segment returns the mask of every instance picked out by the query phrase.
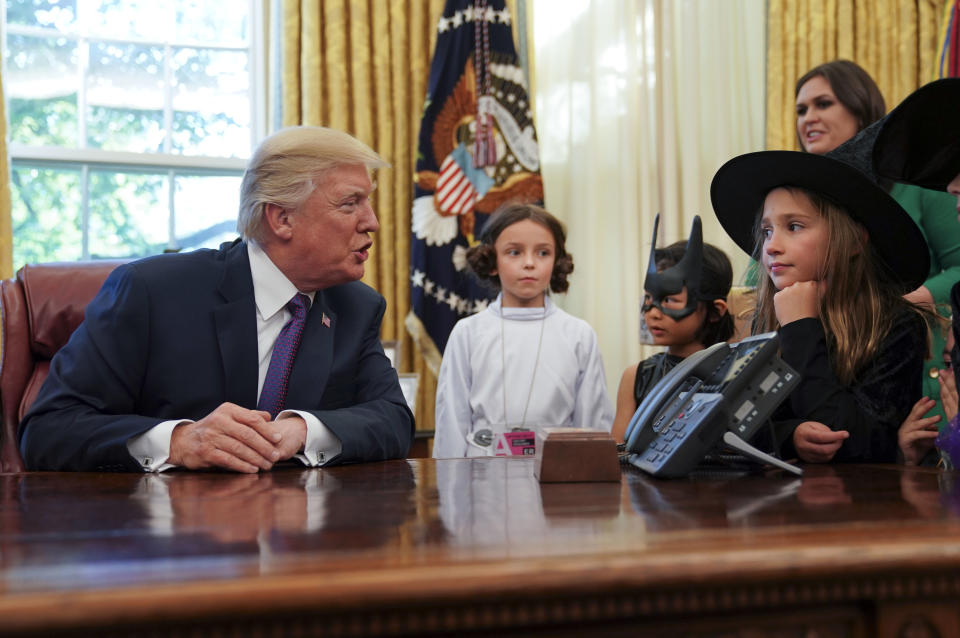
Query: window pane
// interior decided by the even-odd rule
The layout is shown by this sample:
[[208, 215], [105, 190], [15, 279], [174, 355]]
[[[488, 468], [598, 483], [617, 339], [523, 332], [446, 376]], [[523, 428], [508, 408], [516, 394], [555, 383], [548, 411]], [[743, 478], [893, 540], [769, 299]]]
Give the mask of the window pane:
[[78, 77], [77, 46], [75, 42], [64, 38], [41, 38], [9, 34], [7, 40], [5, 85], [9, 100], [10, 141], [31, 145], [62, 146], [77, 148], [78, 143], [77, 97]]
[[[167, 248], [215, 247], [238, 236], [235, 227], [241, 175], [225, 176], [207, 174], [205, 156], [249, 158], [253, 126], [251, 26], [262, 14], [250, 14], [250, 2], [226, 0], [7, 0], [4, 4], [3, 60], [9, 135], [11, 142], [15, 266], [31, 261], [68, 260], [104, 257], [132, 257], [156, 254]], [[64, 160], [61, 153], [47, 162], [18, 155], [22, 146], [75, 148], [76, 160]], [[145, 154], [127, 164], [89, 164], [103, 159], [92, 149]], [[154, 166], [151, 155], [177, 154], [191, 166], [167, 170]], [[119, 156], [108, 161], [126, 162]]]
[[6, 0], [6, 13], [7, 24], [38, 27], [55, 28], [62, 31], [68, 31], [74, 28], [77, 13], [75, 0]]
[[11, 166], [13, 250], [14, 269], [26, 263], [37, 263], [51, 261], [72, 261], [82, 258], [80, 171], [76, 169], [65, 169], [33, 166], [19, 162], [13, 162]]
[[174, 53], [173, 62], [175, 78], [173, 101], [174, 114], [173, 131], [173, 151], [188, 154], [241, 157], [248, 156], [250, 145], [250, 113], [248, 56], [246, 52], [225, 51], [205, 49], [181, 48]]
[[161, 253], [168, 244], [167, 180], [165, 175], [91, 170], [90, 175], [90, 215], [89, 230], [91, 258], [122, 257], [138, 257]]
[[176, 0], [176, 39], [220, 43], [245, 43], [247, 39], [246, 27], [247, 15], [247, 3], [236, 0]]
[[88, 128], [87, 143], [89, 147], [136, 152], [158, 152], [163, 150], [163, 51], [161, 47], [95, 42], [90, 44], [90, 58], [88, 84]]
[[175, 179], [176, 245], [184, 250], [204, 247], [215, 248], [225, 241], [231, 241], [237, 237], [236, 224], [241, 176], [179, 176]]
[[95, 34], [117, 38], [135, 38], [156, 39], [168, 29], [173, 15], [165, 2], [154, 0], [89, 0], [83, 4], [83, 10], [88, 11], [84, 15], [91, 31]]

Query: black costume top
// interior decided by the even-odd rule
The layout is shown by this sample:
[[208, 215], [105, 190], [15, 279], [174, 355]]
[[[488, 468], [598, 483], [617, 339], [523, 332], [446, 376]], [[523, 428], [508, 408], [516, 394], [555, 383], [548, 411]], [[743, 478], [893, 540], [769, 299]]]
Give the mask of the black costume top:
[[685, 358], [663, 352], [645, 359], [638, 364], [634, 388], [634, 398], [638, 408], [646, 396], [660, 380]]
[[[911, 311], [903, 310], [896, 317], [890, 331], [882, 341], [874, 358], [858, 370], [855, 381], [849, 386], [841, 384], [830, 365], [825, 330], [818, 318], [804, 318], [782, 326], [780, 331], [781, 357], [801, 375], [801, 381], [773, 416], [774, 430], [780, 452], [785, 459], [797, 457], [791, 435], [802, 421], [819, 421], [834, 430], [847, 430], [849, 435], [835, 455], [834, 461], [883, 462], [896, 462], [898, 455], [897, 430], [921, 395], [921, 375], [926, 347], [926, 327], [922, 317]], [[761, 448], [764, 432], [762, 428], [755, 442]]]

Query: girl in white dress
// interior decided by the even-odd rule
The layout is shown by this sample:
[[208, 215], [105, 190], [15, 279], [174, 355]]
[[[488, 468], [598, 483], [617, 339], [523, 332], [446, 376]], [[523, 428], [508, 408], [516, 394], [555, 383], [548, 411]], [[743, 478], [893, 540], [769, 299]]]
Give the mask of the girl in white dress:
[[435, 415], [436, 429], [433, 452], [435, 458], [504, 455], [534, 452], [533, 433], [541, 427], [587, 427], [611, 430], [613, 415], [595, 332], [588, 324], [556, 307], [547, 292], [566, 293], [574, 259], [565, 250], [565, 231], [562, 224], [547, 211], [533, 204], [511, 204], [503, 206], [486, 221], [478, 244], [466, 253], [472, 274], [501, 292], [484, 311], [459, 321], [450, 334], [439, 373]]

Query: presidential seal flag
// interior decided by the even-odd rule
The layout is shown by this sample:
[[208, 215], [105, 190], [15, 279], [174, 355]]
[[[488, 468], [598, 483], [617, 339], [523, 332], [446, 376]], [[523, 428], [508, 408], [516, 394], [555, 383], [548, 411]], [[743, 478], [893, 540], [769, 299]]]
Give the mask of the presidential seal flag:
[[543, 202], [543, 189], [539, 171], [538, 147], [523, 69], [519, 65], [512, 38], [510, 13], [502, 0], [448, 0], [440, 20], [418, 143], [412, 221], [411, 254], [411, 310], [405, 324], [435, 374], [449, 334], [457, 319], [484, 309], [495, 295], [469, 275], [466, 264], [466, 250], [475, 243], [487, 218], [500, 205], [510, 201]]

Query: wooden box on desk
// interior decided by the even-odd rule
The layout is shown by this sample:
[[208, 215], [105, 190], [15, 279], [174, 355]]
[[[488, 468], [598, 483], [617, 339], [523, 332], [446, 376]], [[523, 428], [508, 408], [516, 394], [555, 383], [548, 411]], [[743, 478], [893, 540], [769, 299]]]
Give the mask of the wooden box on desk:
[[536, 453], [534, 474], [540, 482], [569, 482], [620, 481], [620, 471], [616, 443], [607, 431], [596, 429], [567, 428], [543, 428], [537, 431]]

